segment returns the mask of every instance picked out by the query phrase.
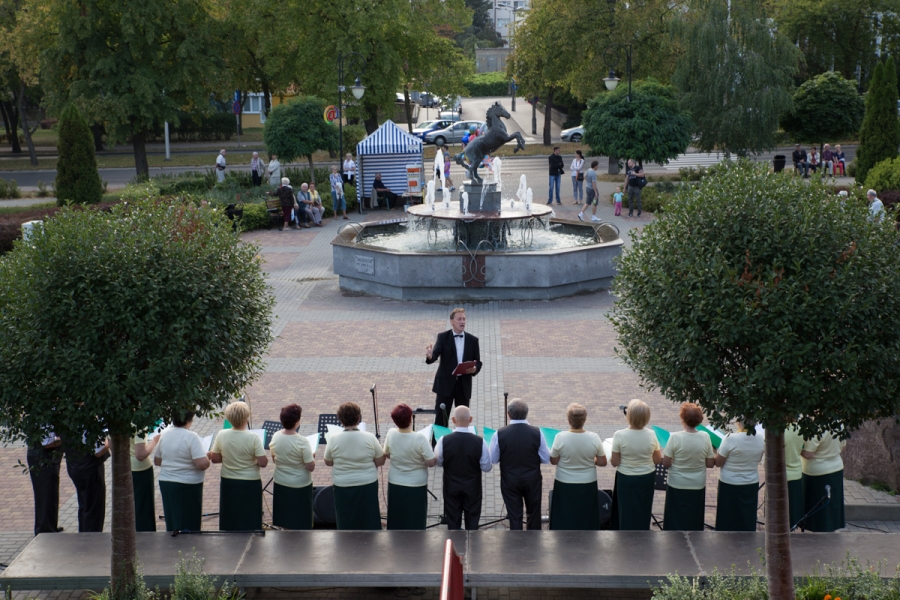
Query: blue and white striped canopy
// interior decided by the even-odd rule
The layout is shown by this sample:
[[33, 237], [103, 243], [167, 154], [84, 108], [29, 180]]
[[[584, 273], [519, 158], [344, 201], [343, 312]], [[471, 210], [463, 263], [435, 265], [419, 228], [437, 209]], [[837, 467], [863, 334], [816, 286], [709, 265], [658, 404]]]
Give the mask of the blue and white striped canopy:
[[357, 145], [357, 156], [385, 154], [421, 154], [423, 146], [422, 141], [406, 132], [399, 127], [392, 121], [387, 121]]

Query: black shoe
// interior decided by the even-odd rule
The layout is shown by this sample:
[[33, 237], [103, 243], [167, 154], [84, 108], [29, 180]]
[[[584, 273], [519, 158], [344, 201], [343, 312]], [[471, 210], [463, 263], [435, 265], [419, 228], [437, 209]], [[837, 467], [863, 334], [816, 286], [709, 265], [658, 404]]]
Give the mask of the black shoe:
[[637, 215], [637, 217], [641, 217], [642, 212], [641, 214], [640, 210]]
[[627, 217], [631, 217], [634, 215], [631, 213], [629, 213], [628, 212]]

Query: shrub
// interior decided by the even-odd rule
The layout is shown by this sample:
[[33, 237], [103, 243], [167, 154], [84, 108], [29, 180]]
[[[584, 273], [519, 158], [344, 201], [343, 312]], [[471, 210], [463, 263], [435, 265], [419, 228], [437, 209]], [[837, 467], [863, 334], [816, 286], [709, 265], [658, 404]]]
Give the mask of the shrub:
[[130, 183], [123, 188], [103, 195], [103, 202], [134, 202], [143, 199], [159, 196], [159, 186], [152, 180], [142, 183]]
[[46, 184], [42, 181], [39, 180], [37, 183], [37, 189], [36, 196], [40, 198], [44, 198], [49, 196], [50, 194]]
[[5, 199], [13, 199], [21, 197], [21, 193], [18, 187], [16, 180], [0, 178], [0, 198]]
[[856, 154], [859, 159], [856, 181], [861, 183], [867, 180], [869, 170], [884, 159], [896, 157], [900, 139], [900, 125], [897, 118], [897, 104], [898, 98], [897, 75], [893, 58], [889, 56], [884, 63], [879, 62], [876, 66], [865, 102], [865, 115], [859, 136], [859, 146]]
[[[666, 206], [674, 197], [674, 193], [662, 191], [658, 186], [660, 184], [653, 184], [645, 187], [642, 192], [642, 210], [648, 212], [658, 214], [664, 212]], [[624, 203], [627, 204], [627, 195], [624, 199]]]
[[62, 206], [68, 203], [85, 204], [100, 202], [103, 194], [103, 190], [97, 167], [92, 133], [85, 119], [75, 105], [69, 105], [62, 113], [59, 131], [57, 171], [56, 180], [57, 204]]
[[171, 600], [236, 600], [244, 596], [237, 590], [232, 588], [226, 579], [217, 590], [217, 580], [203, 572], [204, 560], [194, 555], [188, 558], [180, 558], [178, 564], [173, 587], [171, 591]]
[[[289, 178], [292, 186], [295, 190], [299, 190], [300, 184], [311, 182], [310, 171], [308, 167], [299, 168], [295, 167], [287, 167], [282, 169], [282, 176]], [[315, 170], [315, 180], [319, 188], [325, 189], [329, 186], [330, 168], [318, 167]]]
[[240, 223], [241, 227], [244, 231], [249, 231], [270, 228], [272, 224], [271, 218], [267, 211], [265, 204], [250, 204], [244, 203], [244, 209], [243, 216]]
[[252, 175], [249, 171], [233, 170], [229, 170], [225, 177], [225, 185], [230, 185], [248, 189], [253, 187]]
[[679, 174], [681, 181], [685, 182], [690, 181], [700, 181], [703, 177], [707, 175], [707, 168], [701, 166], [697, 168], [693, 167], [683, 167], [679, 168]]
[[202, 194], [209, 189], [207, 180], [203, 177], [192, 177], [188, 178], [182, 178], [174, 179], [168, 182], [160, 182], [159, 187], [159, 193], [162, 195], [178, 195], [187, 193]]
[[890, 190], [900, 190], [900, 157], [894, 157], [882, 161], [873, 166], [869, 171], [865, 180], [865, 187], [873, 189], [877, 191]]
[[464, 84], [468, 97], [479, 97], [502, 96], [508, 95], [509, 91], [510, 79], [502, 72], [491, 72], [487, 73], [480, 73], [469, 76], [465, 79]]
[[855, 177], [857, 172], [858, 166], [858, 161], [855, 156], [852, 161], [846, 165], [847, 177]]

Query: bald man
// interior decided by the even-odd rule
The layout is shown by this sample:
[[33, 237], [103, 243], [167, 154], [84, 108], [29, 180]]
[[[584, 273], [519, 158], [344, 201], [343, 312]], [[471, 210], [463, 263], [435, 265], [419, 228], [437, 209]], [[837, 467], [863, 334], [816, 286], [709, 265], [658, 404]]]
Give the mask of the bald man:
[[466, 530], [478, 530], [482, 503], [482, 472], [490, 472], [492, 465], [489, 448], [482, 438], [476, 436], [471, 424], [473, 420], [468, 406], [457, 406], [451, 418], [455, 431], [438, 440], [435, 451], [438, 466], [443, 466], [443, 487], [444, 509], [449, 530], [460, 530], [464, 514]]

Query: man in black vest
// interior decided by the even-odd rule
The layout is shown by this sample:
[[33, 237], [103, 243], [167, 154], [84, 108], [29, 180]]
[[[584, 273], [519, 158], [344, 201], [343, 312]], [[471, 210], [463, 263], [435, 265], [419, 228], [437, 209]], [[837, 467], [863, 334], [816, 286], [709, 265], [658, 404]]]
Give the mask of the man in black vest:
[[508, 512], [510, 530], [523, 530], [523, 500], [527, 516], [527, 530], [541, 530], [541, 520], [542, 479], [540, 465], [549, 463], [550, 459], [548, 447], [543, 432], [527, 423], [528, 405], [520, 399], [514, 399], [508, 404], [509, 425], [498, 430], [491, 440], [490, 452], [492, 463], [500, 463], [501, 481], [501, 493]]
[[473, 420], [468, 406], [458, 406], [455, 410], [452, 420], [456, 428], [454, 432], [439, 439], [435, 448], [436, 464], [443, 467], [443, 489], [444, 509], [449, 530], [460, 530], [464, 513], [467, 530], [478, 530], [482, 504], [482, 472], [490, 472], [492, 465], [487, 445], [482, 438], [475, 435], [470, 425]]
[[[426, 363], [430, 364], [440, 359], [432, 390], [436, 395], [435, 410], [436, 408], [435, 425], [446, 426], [446, 419], [441, 404], [445, 405], [447, 411], [451, 410], [454, 403], [458, 406], [469, 406], [472, 390], [472, 379], [481, 369], [479, 342], [477, 337], [465, 332], [466, 316], [463, 308], [454, 308], [450, 314], [451, 329], [438, 334], [435, 344], [426, 347]], [[476, 366], [468, 368], [464, 375], [452, 375], [459, 363], [474, 361]]]
[[53, 432], [44, 438], [42, 442], [34, 445], [27, 450], [26, 458], [33, 490], [35, 509], [34, 532], [35, 536], [41, 533], [56, 533], [64, 530], [58, 526], [59, 492], [59, 476], [62, 456], [61, 441]]

